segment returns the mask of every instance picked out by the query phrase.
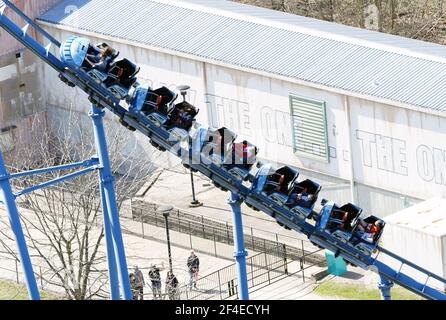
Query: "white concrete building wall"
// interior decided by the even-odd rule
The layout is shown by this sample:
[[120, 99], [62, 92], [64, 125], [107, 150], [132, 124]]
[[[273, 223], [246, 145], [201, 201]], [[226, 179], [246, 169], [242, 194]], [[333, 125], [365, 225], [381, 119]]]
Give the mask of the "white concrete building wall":
[[[439, 198], [434, 198], [393, 214], [386, 218], [386, 222], [385, 231], [381, 240], [381, 245], [390, 251], [433, 273], [445, 278], [446, 274], [446, 217], [444, 210], [446, 204], [446, 200]], [[423, 283], [428, 279], [410, 267], [404, 266], [401, 271]], [[395, 263], [395, 261], [387, 256], [383, 255], [380, 259], [388, 263], [393, 266], [395, 270], [399, 270], [400, 264]], [[441, 287], [440, 282], [430, 279], [429, 284]], [[442, 287], [446, 290], [446, 286]]]
[[427, 199], [435, 196], [446, 197], [446, 153], [446, 118], [419, 112], [357, 99], [349, 98], [351, 109], [353, 150], [355, 155], [355, 177], [358, 182], [368, 185], [389, 190], [414, 197]]
[[[446, 262], [443, 258], [446, 252], [446, 247], [444, 246], [445, 238], [434, 236], [415, 230], [413, 230], [388, 223], [382, 239], [382, 245], [388, 250], [398, 255], [427, 270], [444, 278], [446, 277]], [[419, 272], [412, 268], [404, 265], [400, 271], [420, 282], [425, 284], [426, 277]], [[394, 268], [397, 272], [401, 265], [391, 258], [386, 257], [382, 260]], [[433, 279], [428, 280], [430, 285], [446, 290], [446, 287], [442, 286], [441, 283]]]

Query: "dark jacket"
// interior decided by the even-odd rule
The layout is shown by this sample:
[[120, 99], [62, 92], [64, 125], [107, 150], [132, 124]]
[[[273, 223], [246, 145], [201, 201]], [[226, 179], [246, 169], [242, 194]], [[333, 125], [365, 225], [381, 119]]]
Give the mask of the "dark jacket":
[[194, 256], [190, 255], [187, 261], [187, 266], [189, 270], [189, 271], [193, 271], [198, 272], [199, 270], [199, 259], [196, 255]]
[[161, 282], [160, 270], [159, 269], [155, 267], [155, 268], [150, 269], [149, 274], [150, 280], [153, 282]]
[[168, 276], [166, 279], [166, 286], [168, 289], [169, 290], [173, 290], [177, 288], [179, 284], [179, 283], [175, 275], [171, 275], [173, 276]]

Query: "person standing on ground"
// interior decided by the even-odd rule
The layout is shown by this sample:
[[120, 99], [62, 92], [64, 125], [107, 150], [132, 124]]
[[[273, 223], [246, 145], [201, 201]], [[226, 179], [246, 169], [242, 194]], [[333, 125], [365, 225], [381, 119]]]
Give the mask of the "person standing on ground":
[[138, 296], [139, 296], [139, 300], [143, 300], [144, 288], [145, 284], [144, 277], [142, 272], [136, 264], [134, 267], [135, 286], [136, 292], [136, 300], [138, 300]]
[[177, 291], [179, 283], [176, 277], [173, 273], [172, 271], [168, 271], [166, 279], [166, 291], [170, 300], [176, 300]]
[[197, 284], [196, 284], [198, 276], [199, 268], [199, 258], [195, 255], [194, 251], [191, 251], [191, 254], [187, 260], [187, 265], [189, 273], [190, 280], [189, 281], [189, 286], [192, 290], [192, 286], [197, 289]]
[[134, 273], [130, 273], [129, 276], [129, 280], [131, 288], [132, 295], [132, 299], [135, 300], [137, 300], [138, 290], [137, 292], [136, 285], [136, 281]]
[[162, 300], [161, 287], [161, 281], [160, 270], [161, 269], [157, 268], [153, 263], [149, 271], [149, 277], [151, 282], [153, 295], [154, 299], [160, 298], [158, 299]]

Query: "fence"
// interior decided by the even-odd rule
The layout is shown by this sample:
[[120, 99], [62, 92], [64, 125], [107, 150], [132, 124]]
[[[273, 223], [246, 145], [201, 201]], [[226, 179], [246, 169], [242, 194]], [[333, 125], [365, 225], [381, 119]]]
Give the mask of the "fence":
[[[300, 274], [303, 283], [306, 283], [305, 273], [308, 269], [312, 268], [318, 264], [304, 265], [303, 259], [299, 259], [298, 268], [290, 266], [291, 262], [287, 260], [286, 245], [279, 245], [275, 247], [267, 248], [266, 252], [259, 253], [247, 259], [246, 263], [247, 267], [247, 274], [248, 286], [250, 292], [254, 292], [264, 287], [280, 280], [286, 276]], [[233, 264], [200, 278], [196, 281], [197, 287], [196, 289], [186, 285], [179, 287], [176, 293], [169, 298], [179, 300], [224, 300], [238, 297], [238, 284], [236, 264]], [[163, 293], [160, 299], [168, 299], [168, 293]], [[296, 281], [294, 279], [289, 281]]]
[[[215, 299], [222, 300], [237, 296], [238, 292], [238, 284], [236, 266], [237, 265], [233, 264], [197, 280], [196, 284], [198, 289], [189, 291], [187, 286], [180, 288], [178, 295], [178, 299], [196, 300], [206, 300]], [[272, 248], [268, 248], [266, 252], [262, 252], [247, 259], [246, 263], [247, 269], [248, 289], [260, 285], [287, 274], [287, 261], [284, 246], [277, 246]]]
[[[41, 298], [46, 299], [67, 299], [65, 288], [76, 290], [75, 287], [69, 278], [65, 278], [66, 283], [63, 283], [55, 273], [64, 274], [60, 269], [56, 270], [49, 268], [39, 257], [33, 256], [33, 268], [38, 288], [41, 292]], [[0, 254], [0, 281], [6, 281], [13, 282], [23, 287], [24, 292], [26, 292], [25, 283], [25, 279], [20, 261], [11, 255]], [[91, 270], [87, 283], [87, 287], [85, 293], [85, 299], [104, 299], [108, 298], [108, 280], [107, 269]], [[17, 294], [12, 289], [11, 293], [7, 292], [3, 293], [3, 299], [13, 300]]]
[[[175, 299], [186, 300], [222, 300], [232, 298], [236, 298], [238, 293], [238, 284], [236, 264], [233, 264], [200, 278], [196, 282], [196, 287], [192, 291], [192, 286], [186, 285], [180, 286], [174, 296]], [[255, 255], [247, 259], [247, 271], [248, 287], [251, 288], [265, 284], [288, 274], [288, 263], [286, 258], [285, 245], [277, 246], [271, 248], [267, 248], [267, 252], [263, 252]], [[168, 299], [168, 293], [163, 293], [161, 299]]]
[[[251, 228], [245, 229], [245, 247], [255, 255], [247, 258], [247, 265], [248, 279], [250, 288], [274, 279], [285, 273], [288, 262], [297, 261], [301, 263], [301, 268], [303, 273], [304, 266], [309, 264], [323, 266], [325, 265], [325, 258], [319, 254], [319, 250], [307, 250], [313, 247], [310, 242], [302, 239], [284, 236], [272, 233], [267, 234], [271, 239], [275, 237], [276, 241], [255, 235], [268, 232]], [[173, 210], [169, 218], [169, 226], [171, 230], [183, 235], [177, 238], [179, 244], [203, 252], [226, 258], [233, 259], [233, 238], [232, 225], [227, 222], [200, 217], [178, 210]], [[237, 293], [237, 279], [234, 265], [220, 270], [204, 277], [199, 280], [199, 285], [203, 287], [203, 291], [191, 293], [180, 289], [180, 297], [184, 299], [204, 299], [211, 298], [226, 299]], [[162, 214], [156, 212], [157, 206], [152, 204], [133, 203], [132, 207], [133, 219], [142, 223], [142, 235], [144, 236], [144, 223], [165, 228], [165, 220]], [[22, 282], [21, 268], [17, 261], [7, 259], [12, 263], [2, 264], [1, 273], [11, 280]], [[56, 289], [53, 284], [48, 282], [52, 277], [46, 267], [36, 266], [35, 273], [41, 289]], [[299, 243], [296, 247], [279, 241], [286, 237], [288, 242]], [[100, 221], [96, 221], [98, 226], [102, 225]], [[131, 233], [136, 234], [134, 228]]]
[[[22, 283], [24, 280], [23, 278], [22, 267], [19, 260], [11, 255], [5, 255], [1, 254], [0, 257], [1, 264], [0, 269], [1, 278], [16, 282], [18, 284]], [[49, 286], [45, 278], [49, 271], [47, 267], [43, 267], [40, 265], [36, 265], [38, 266], [34, 266], [34, 274], [36, 278], [37, 283], [40, 289], [45, 290]]]
[[[220, 244], [225, 244], [231, 246], [234, 244], [232, 225], [227, 222], [218, 221], [195, 215], [179, 210], [172, 210], [169, 216], [169, 229], [184, 234], [188, 236], [188, 246], [192, 249], [196, 249], [197, 241], [194, 237], [211, 241], [213, 245], [207, 245], [200, 248], [200, 251], [223, 257], [233, 258], [233, 252], [223, 248]], [[306, 263], [317, 264], [324, 266], [326, 262], [324, 257], [314, 253], [321, 251], [312, 245], [309, 241], [297, 238], [291, 238], [287, 242], [297, 243], [299, 246], [291, 245], [288, 243], [281, 242], [278, 234], [272, 234], [276, 239], [275, 241], [254, 235], [254, 229], [250, 227], [250, 233], [244, 235], [245, 248], [254, 252], [266, 252], [271, 248], [283, 245], [286, 253], [286, 258], [290, 261], [297, 260], [301, 260]], [[141, 222], [141, 229], [144, 237], [144, 224], [148, 224], [159, 227], [165, 227], [165, 217], [160, 213], [156, 212], [157, 205], [138, 201], [132, 203], [132, 215], [134, 220]], [[185, 238], [181, 240], [184, 246]], [[265, 234], [265, 231], [259, 230]]]

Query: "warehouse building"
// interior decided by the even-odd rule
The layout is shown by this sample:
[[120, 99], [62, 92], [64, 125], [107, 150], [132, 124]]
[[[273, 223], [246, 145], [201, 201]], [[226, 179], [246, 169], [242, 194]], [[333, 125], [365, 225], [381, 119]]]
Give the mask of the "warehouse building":
[[[229, 127], [260, 147], [260, 155], [269, 161], [298, 167], [302, 174], [320, 181], [323, 186], [323, 196], [340, 201], [354, 201], [367, 210], [383, 217], [425, 199], [446, 196], [446, 47], [433, 44], [221, 0], [188, 0], [184, 1], [166, 0], [68, 0], [56, 6], [37, 20], [60, 41], [73, 34], [89, 37], [95, 42], [106, 42], [119, 50], [122, 57], [127, 57], [141, 67], [140, 82], [147, 82], [154, 87], [187, 84], [191, 86], [189, 100], [200, 108], [199, 122]], [[76, 108], [85, 114], [89, 104], [84, 94], [63, 85], [51, 69], [45, 65], [41, 75], [47, 104], [52, 108], [51, 114], [60, 117], [76, 102]], [[149, 144], [140, 137], [142, 144]]]
[[[386, 230], [383, 235], [382, 241], [386, 249], [391, 251], [419, 266], [424, 268], [441, 277], [446, 278], [446, 216], [444, 212], [446, 205], [446, 200], [441, 198], [433, 198], [391, 215], [386, 218]], [[402, 266], [392, 258], [384, 255], [380, 258], [396, 270], [399, 270], [417, 280], [421, 283], [425, 283], [446, 290], [445, 286], [434, 279], [430, 278], [428, 279], [409, 266]]]
[[[0, 28], [0, 143], [0, 150], [6, 153], [14, 148], [14, 139], [26, 139], [31, 142], [30, 129], [34, 126], [45, 124], [45, 108], [43, 102], [44, 98], [38, 71], [39, 63], [33, 53], [27, 51], [11, 36], [4, 30]], [[36, 18], [61, 0], [17, 1], [11, 1], [16, 5], [31, 18]], [[18, 17], [13, 15], [16, 21], [21, 21]]]

